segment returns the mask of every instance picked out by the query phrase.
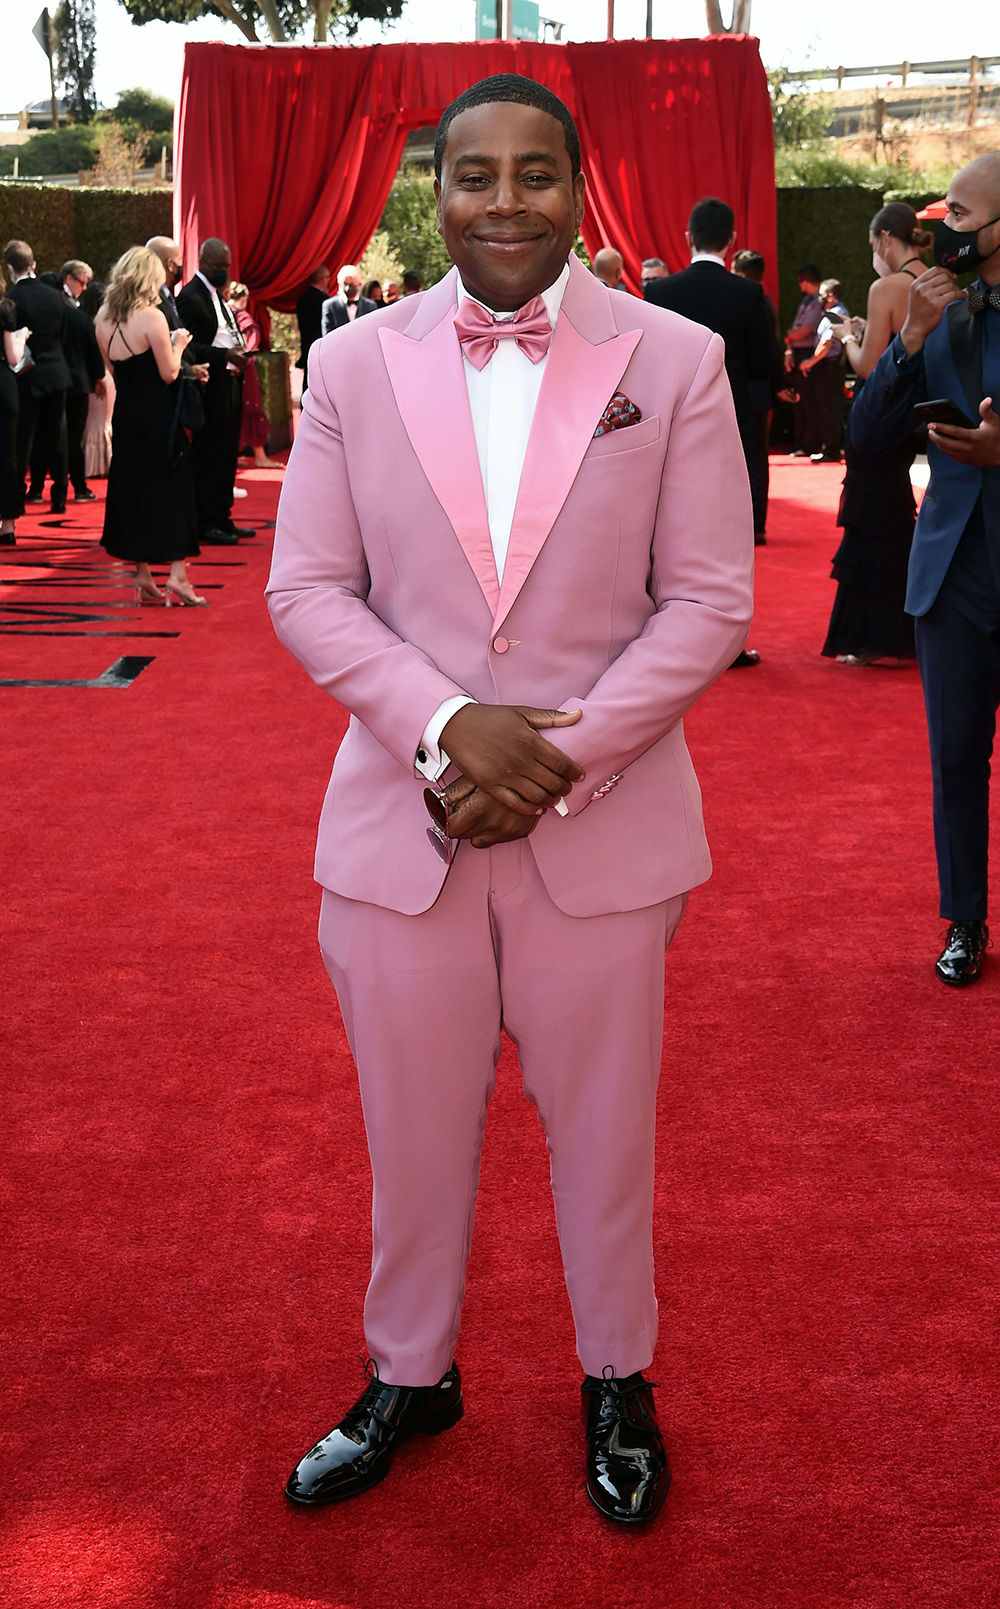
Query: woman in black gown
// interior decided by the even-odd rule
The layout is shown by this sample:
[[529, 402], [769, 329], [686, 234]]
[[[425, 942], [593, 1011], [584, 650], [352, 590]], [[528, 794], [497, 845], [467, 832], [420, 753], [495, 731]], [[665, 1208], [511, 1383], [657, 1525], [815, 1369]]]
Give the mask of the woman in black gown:
[[18, 476], [16, 446], [19, 406], [18, 390], [14, 370], [24, 355], [25, 333], [14, 304], [5, 297], [6, 281], [0, 268], [0, 546], [15, 546], [15, 523], [24, 512], [23, 495], [23, 479]]
[[[839, 583], [822, 654], [844, 665], [864, 666], [885, 658], [907, 659], [915, 656], [913, 619], [903, 609], [916, 513], [909, 471], [920, 445], [917, 433], [897, 449], [874, 460], [855, 453], [847, 431], [845, 477], [838, 521], [844, 535], [833, 561], [833, 578]], [[836, 327], [852, 367], [863, 384], [906, 319], [910, 284], [925, 268], [918, 254], [933, 238], [921, 228], [912, 208], [904, 203], [890, 203], [874, 216], [870, 229], [874, 268], [879, 277], [869, 290], [867, 321], [852, 321]]]
[[[95, 327], [104, 359], [113, 367], [116, 395], [112, 425], [113, 441], [102, 544], [110, 555], [134, 563], [142, 601], [206, 606], [207, 600], [196, 595], [187, 574], [185, 559], [199, 553], [189, 441], [180, 422], [180, 374], [182, 352], [191, 338], [188, 330], [169, 331], [158, 296], [165, 274], [159, 258], [143, 247], [129, 249], [115, 265]], [[153, 579], [149, 564], [169, 564], [170, 572], [162, 593]]]

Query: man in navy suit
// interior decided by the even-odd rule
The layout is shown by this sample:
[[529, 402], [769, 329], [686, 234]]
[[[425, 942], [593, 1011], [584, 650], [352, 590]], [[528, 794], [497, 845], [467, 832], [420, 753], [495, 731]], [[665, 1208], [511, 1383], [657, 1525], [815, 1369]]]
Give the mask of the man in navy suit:
[[333, 330], [353, 321], [357, 317], [376, 311], [378, 306], [374, 301], [361, 295], [362, 277], [359, 268], [354, 265], [344, 265], [338, 273], [338, 293], [323, 302], [321, 317], [321, 331], [324, 336]]
[[[906, 609], [916, 620], [916, 644], [925, 697], [932, 763], [935, 840], [943, 917], [950, 923], [945, 947], [935, 967], [943, 982], [959, 986], [978, 980], [986, 943], [990, 759], [1000, 698], [1000, 153], [992, 153], [968, 165], [954, 178], [948, 192], [948, 212], [934, 239], [938, 266], [917, 277], [910, 291], [908, 317], [872, 374], [854, 407], [850, 433], [857, 451], [875, 456], [900, 442], [915, 428], [914, 404], [948, 397], [976, 425], [971, 430], [942, 423], [929, 427], [931, 479], [920, 510], [911, 554]], [[979, 278], [964, 291], [959, 290], [955, 274], [978, 268]]]

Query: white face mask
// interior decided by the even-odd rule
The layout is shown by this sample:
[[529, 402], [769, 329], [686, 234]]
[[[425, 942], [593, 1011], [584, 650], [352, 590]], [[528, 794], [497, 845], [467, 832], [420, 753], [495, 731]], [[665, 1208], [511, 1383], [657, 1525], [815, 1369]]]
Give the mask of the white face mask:
[[889, 264], [881, 257], [876, 248], [873, 252], [872, 262], [873, 268], [879, 278], [889, 277], [894, 272]]

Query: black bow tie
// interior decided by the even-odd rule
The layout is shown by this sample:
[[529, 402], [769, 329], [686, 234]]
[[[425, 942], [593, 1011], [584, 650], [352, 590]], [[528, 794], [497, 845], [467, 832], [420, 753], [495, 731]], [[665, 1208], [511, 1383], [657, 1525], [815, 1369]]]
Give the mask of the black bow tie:
[[981, 314], [988, 307], [1000, 312], [1000, 286], [987, 290], [977, 284], [968, 288], [967, 295], [967, 304], [970, 312], [975, 315]]

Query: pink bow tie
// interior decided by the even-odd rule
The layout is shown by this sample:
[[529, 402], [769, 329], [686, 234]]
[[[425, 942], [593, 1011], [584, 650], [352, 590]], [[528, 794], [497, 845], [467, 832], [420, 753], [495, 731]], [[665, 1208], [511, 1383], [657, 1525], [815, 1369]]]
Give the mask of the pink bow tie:
[[481, 371], [492, 358], [502, 338], [513, 337], [519, 349], [536, 365], [546, 355], [553, 332], [543, 299], [537, 295], [516, 312], [513, 319], [497, 321], [485, 307], [469, 298], [463, 300], [454, 321], [463, 352], [476, 369]]

